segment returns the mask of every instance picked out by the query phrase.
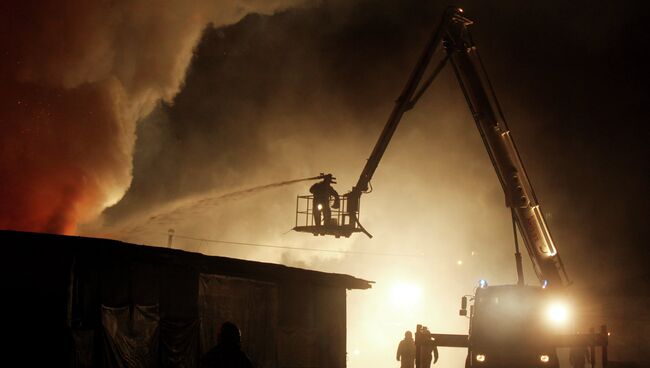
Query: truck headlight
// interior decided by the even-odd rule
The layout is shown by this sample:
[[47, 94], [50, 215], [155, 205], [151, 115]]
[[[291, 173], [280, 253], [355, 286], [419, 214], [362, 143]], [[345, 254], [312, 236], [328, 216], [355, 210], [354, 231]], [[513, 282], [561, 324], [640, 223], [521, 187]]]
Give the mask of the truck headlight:
[[563, 325], [567, 322], [569, 315], [569, 311], [567, 305], [560, 303], [554, 303], [549, 305], [547, 311], [547, 317], [549, 321], [556, 325]]
[[540, 355], [539, 360], [540, 358], [540, 361], [544, 363], [548, 363], [550, 359], [548, 355]]
[[487, 357], [483, 354], [477, 354], [475, 357], [476, 361], [481, 362], [485, 362], [486, 358]]

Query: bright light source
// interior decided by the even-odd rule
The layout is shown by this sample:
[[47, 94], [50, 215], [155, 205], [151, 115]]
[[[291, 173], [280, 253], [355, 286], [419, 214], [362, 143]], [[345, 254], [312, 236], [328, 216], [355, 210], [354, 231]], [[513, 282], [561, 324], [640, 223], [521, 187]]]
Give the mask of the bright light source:
[[322, 204], [318, 204], [317, 207], [317, 208], [319, 211], [323, 209], [323, 208]]
[[488, 285], [487, 281], [483, 279], [479, 280], [479, 287], [482, 288], [486, 288]]
[[393, 305], [402, 308], [410, 308], [414, 306], [419, 303], [421, 299], [422, 293], [420, 288], [412, 284], [402, 283], [393, 286], [391, 293], [391, 298]]
[[562, 325], [567, 322], [569, 315], [569, 311], [567, 305], [557, 302], [550, 305], [547, 310], [547, 318], [554, 324], [558, 325]]
[[457, 265], [462, 265], [463, 263], [463, 261], [462, 260], [458, 260], [457, 263]]
[[477, 354], [475, 358], [476, 358], [476, 361], [481, 362], [485, 362], [486, 358], [484, 354]]
[[542, 288], [544, 289], [548, 287], [548, 280], [544, 280], [543, 283]]
[[540, 361], [544, 363], [548, 363], [550, 359], [548, 355], [541, 355], [540, 357]]

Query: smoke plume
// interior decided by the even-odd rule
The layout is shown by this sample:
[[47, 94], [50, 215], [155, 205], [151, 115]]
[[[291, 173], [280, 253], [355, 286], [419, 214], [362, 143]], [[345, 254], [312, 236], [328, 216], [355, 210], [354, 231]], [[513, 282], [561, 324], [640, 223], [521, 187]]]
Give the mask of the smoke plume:
[[119, 200], [130, 184], [136, 121], [148, 114], [160, 99], [169, 100], [175, 95], [183, 79], [195, 45], [204, 27], [209, 23], [221, 25], [235, 22], [250, 12], [270, 12], [291, 5], [292, 1], [174, 1], [162, 3], [147, 0], [99, 2], [72, 1], [7, 1], [1, 5], [0, 39], [4, 47], [1, 61], [0, 144], [0, 171], [2, 178], [0, 189], [0, 228], [7, 229], [68, 233], [74, 232], [77, 224], [93, 218], [107, 206]]

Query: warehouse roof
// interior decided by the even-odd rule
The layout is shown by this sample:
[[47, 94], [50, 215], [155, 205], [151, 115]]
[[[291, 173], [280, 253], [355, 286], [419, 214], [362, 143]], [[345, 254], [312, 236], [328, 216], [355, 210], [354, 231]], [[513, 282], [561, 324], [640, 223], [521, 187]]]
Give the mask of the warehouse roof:
[[102, 259], [120, 259], [161, 264], [181, 265], [194, 268], [199, 272], [246, 278], [265, 281], [286, 282], [298, 281], [302, 283], [351, 289], [369, 289], [373, 282], [361, 279], [345, 274], [329, 273], [286, 266], [277, 264], [206, 255], [182, 250], [133, 244], [110, 239], [97, 238], [11, 231], [0, 231], [0, 241], [4, 246], [3, 251], [9, 253], [13, 260], [26, 259], [32, 259], [38, 263], [48, 260], [48, 257], [55, 255], [62, 256], [66, 254], [70, 256], [93, 256]]

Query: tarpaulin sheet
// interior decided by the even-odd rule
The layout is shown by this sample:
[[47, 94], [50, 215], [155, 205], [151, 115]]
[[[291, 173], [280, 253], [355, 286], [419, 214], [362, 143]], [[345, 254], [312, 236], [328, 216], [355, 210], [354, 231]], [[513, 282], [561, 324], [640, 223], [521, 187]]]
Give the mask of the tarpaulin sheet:
[[161, 366], [166, 367], [176, 367], [181, 368], [196, 367], [198, 363], [198, 320], [172, 321], [164, 319], [160, 321], [160, 329], [161, 357], [162, 359]]
[[102, 305], [102, 323], [105, 339], [105, 365], [109, 367], [158, 367], [159, 323], [158, 306], [141, 306], [113, 308]]
[[199, 356], [198, 289], [197, 272], [183, 265], [155, 266], [143, 262], [131, 263], [127, 260], [107, 258], [101, 263], [77, 262], [73, 282], [71, 328], [73, 344], [71, 362], [74, 367], [106, 366], [111, 367], [145, 367], [149, 366], [180, 367], [197, 367]]
[[205, 354], [216, 342], [219, 328], [224, 321], [231, 321], [240, 328], [242, 335], [242, 348], [257, 368], [277, 368], [276, 339], [278, 308], [278, 292], [275, 284], [260, 282], [244, 279], [205, 274], [200, 274], [199, 281], [199, 302], [200, 342], [201, 352]]

